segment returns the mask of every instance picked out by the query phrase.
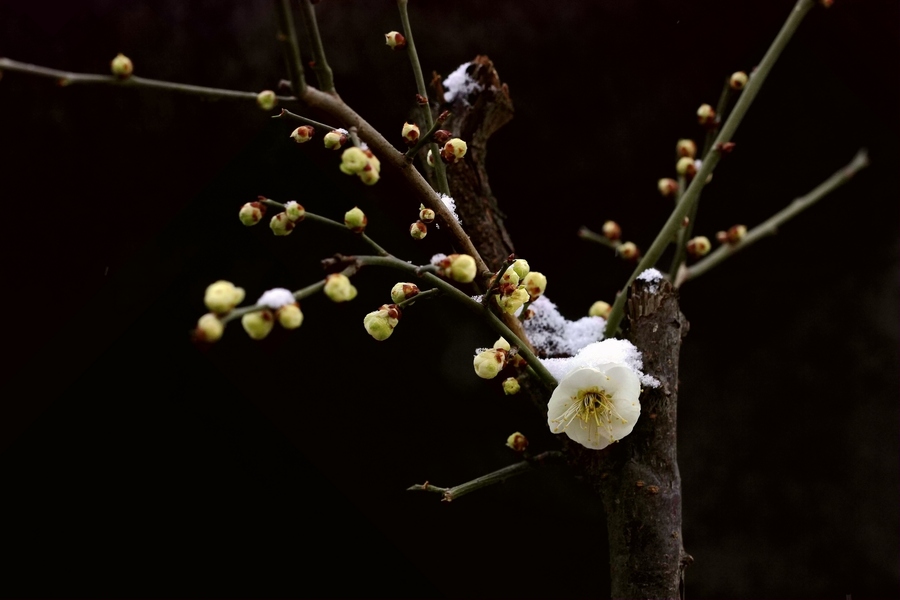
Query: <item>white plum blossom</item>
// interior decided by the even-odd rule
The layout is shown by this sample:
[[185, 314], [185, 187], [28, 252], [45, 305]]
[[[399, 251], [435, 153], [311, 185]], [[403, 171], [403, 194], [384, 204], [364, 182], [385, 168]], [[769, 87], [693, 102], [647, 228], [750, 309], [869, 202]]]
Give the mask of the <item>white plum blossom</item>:
[[603, 449], [632, 432], [640, 415], [639, 395], [641, 390], [640, 381], [632, 369], [622, 364], [607, 363], [594, 367], [580, 367], [573, 370], [564, 377], [552, 394], [548, 404], [548, 423], [553, 433], [566, 433], [571, 439], [588, 448]]

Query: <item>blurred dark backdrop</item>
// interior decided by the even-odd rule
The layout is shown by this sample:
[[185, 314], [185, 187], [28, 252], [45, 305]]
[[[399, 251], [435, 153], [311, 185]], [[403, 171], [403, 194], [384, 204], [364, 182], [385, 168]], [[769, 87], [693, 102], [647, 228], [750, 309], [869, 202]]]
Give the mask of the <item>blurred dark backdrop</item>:
[[[361, 317], [385, 301], [395, 274], [369, 271], [358, 275], [359, 298], [344, 306], [316, 296], [305, 303], [302, 329], [253, 343], [233, 324], [220, 343], [204, 351], [188, 342], [207, 284], [222, 277], [245, 287], [251, 300], [270, 287], [299, 288], [320, 278], [319, 259], [365, 248], [306, 223], [286, 239], [239, 225], [237, 207], [261, 193], [336, 218], [357, 203], [369, 214], [371, 236], [404, 258], [420, 263], [449, 248], [438, 231], [417, 245], [405, 233], [415, 208], [388, 171], [374, 189], [341, 175], [318, 141], [299, 147], [287, 138], [289, 128], [247, 102], [211, 101], [164, 92], [54, 85], [53, 81], [5, 72], [0, 88], [4, 351], [0, 372], [1, 595], [9, 596], [596, 597], [609, 593], [603, 510], [562, 467], [524, 476], [447, 505], [430, 495], [403, 492], [412, 483], [456, 484], [514, 461], [502, 442], [514, 430], [524, 431], [537, 451], [556, 447], [540, 416], [471, 373], [471, 353], [496, 337], [446, 301], [419, 303], [388, 341], [378, 344], [363, 332]], [[822, 181], [866, 145], [873, 164], [857, 178], [766, 241], [683, 289], [683, 309], [692, 325], [682, 356], [679, 452], [684, 481], [684, 546], [697, 560], [687, 573], [687, 594], [694, 597], [887, 598], [898, 594], [898, 109], [899, 5], [884, 0], [838, 4], [812, 12], [782, 57], [736, 136], [737, 152], [721, 164], [703, 200], [696, 231], [710, 235], [739, 221], [752, 226]], [[614, 217], [632, 240], [646, 247], [671, 208], [655, 191], [657, 178], [670, 175], [677, 138], [700, 136], [693, 114], [701, 102], [715, 103], [724, 77], [759, 61], [793, 2], [460, 1], [410, 3], [423, 68], [446, 74], [481, 52], [492, 58], [511, 92], [517, 117], [491, 140], [488, 168], [520, 255], [549, 277], [548, 294], [571, 319], [582, 315], [595, 299], [611, 299], [629, 271], [605, 251], [577, 240], [576, 230]], [[129, 54], [141, 76], [252, 91], [273, 87], [284, 74], [270, 1], [48, 1], [6, 0], [0, 4], [0, 55], [57, 68], [104, 73], [116, 52]], [[384, 48], [383, 33], [400, 27], [394, 3], [326, 0], [319, 5], [320, 25], [341, 95], [395, 142], [415, 91], [407, 58]]]

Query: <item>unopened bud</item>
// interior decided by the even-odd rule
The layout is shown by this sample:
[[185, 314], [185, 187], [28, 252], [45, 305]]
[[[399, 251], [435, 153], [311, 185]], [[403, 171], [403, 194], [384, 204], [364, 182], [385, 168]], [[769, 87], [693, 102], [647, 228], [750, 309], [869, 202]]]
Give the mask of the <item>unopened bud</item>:
[[323, 290], [327, 297], [333, 301], [338, 303], [352, 300], [357, 294], [357, 289], [352, 284], [347, 276], [340, 273], [327, 275]]
[[246, 226], [252, 226], [257, 224], [265, 214], [266, 206], [258, 202], [250, 202], [244, 204], [239, 211], [239, 220]]
[[273, 109], [277, 103], [277, 98], [275, 92], [271, 90], [262, 90], [257, 96], [257, 103], [260, 108], [267, 111]]
[[515, 288], [508, 294], [502, 293], [495, 296], [496, 302], [501, 309], [507, 313], [513, 314], [523, 306], [525, 302], [528, 302], [530, 298], [529, 293], [523, 285]]
[[734, 142], [728, 142], [722, 143], [720, 142], [715, 145], [715, 149], [724, 156], [730, 154], [734, 149], [736, 145]]
[[452, 134], [450, 131], [443, 129], [439, 129], [432, 135], [432, 140], [439, 145], [443, 145], [452, 138]]
[[420, 291], [416, 284], [408, 282], [399, 282], [393, 286], [390, 293], [392, 301], [396, 304], [414, 297], [419, 294]]
[[693, 177], [697, 171], [697, 165], [695, 164], [695, 160], [689, 157], [681, 157], [676, 164], [676, 172], [680, 175], [687, 177]]
[[674, 179], [668, 178], [663, 178], [658, 180], [658, 189], [660, 193], [663, 197], [674, 197], [678, 190], [678, 183]]
[[475, 260], [472, 256], [465, 254], [452, 254], [441, 262], [444, 269], [444, 275], [449, 278], [461, 283], [469, 283], [473, 281], [477, 273], [477, 266]]
[[435, 163], [434, 161], [434, 157], [431, 149], [429, 149], [427, 153], [426, 160], [427, 164], [432, 167], [434, 167]]
[[721, 244], [729, 243], [728, 242], [728, 233], [725, 231], [718, 231], [716, 234], [716, 240]]
[[520, 279], [524, 278], [529, 274], [530, 270], [530, 266], [528, 262], [524, 259], [516, 259], [510, 267], [516, 272]]
[[349, 141], [349, 137], [347, 134], [337, 130], [332, 130], [323, 136], [323, 142], [326, 149], [334, 150], [338, 150]]
[[398, 50], [402, 49], [406, 47], [406, 40], [404, 36], [400, 33], [396, 31], [392, 31], [385, 34], [386, 42], [387, 46], [394, 50]]
[[314, 127], [307, 125], [302, 126], [298, 127], [291, 133], [290, 137], [298, 144], [307, 142], [314, 136], [315, 132]]
[[532, 271], [523, 279], [523, 284], [530, 296], [530, 300], [534, 301], [544, 293], [547, 283], [547, 278], [541, 272]]
[[344, 223], [349, 229], [355, 233], [361, 233], [365, 230], [367, 223], [367, 218], [363, 211], [357, 207], [354, 208], [346, 212], [344, 216]]
[[289, 330], [299, 328], [303, 321], [304, 317], [298, 304], [296, 303], [281, 306], [276, 312], [276, 317], [280, 325], [284, 328]]
[[741, 241], [745, 237], [747, 233], [747, 229], [745, 225], [738, 224], [731, 227], [726, 234], [728, 243], [732, 244], [736, 244]]
[[518, 286], [520, 278], [518, 274], [515, 269], [510, 266], [501, 274], [499, 284], [497, 285], [510, 285], [514, 287]]
[[424, 205], [420, 205], [419, 218], [422, 222], [427, 224], [433, 222], [435, 217], [435, 213], [432, 209], [428, 208], [427, 209]]
[[476, 373], [479, 377], [486, 379], [492, 379], [496, 377], [505, 366], [507, 357], [507, 351], [500, 349], [489, 349], [483, 351], [474, 357], [473, 365]]
[[596, 317], [601, 317], [607, 319], [612, 310], [612, 306], [608, 303], [604, 301], [597, 301], [592, 304], [589, 310], [589, 316]]
[[501, 336], [501, 337], [496, 340], [492, 347], [493, 348], [506, 350], [507, 352], [510, 351], [511, 347], [509, 343], [506, 339]]
[[688, 216], [684, 216], [686, 217], [683, 217], [681, 225], [682, 227], [683, 228], [688, 226], [690, 222], [690, 218]]
[[729, 80], [730, 87], [734, 90], [742, 90], [748, 82], [748, 76], [745, 72], [739, 71], [732, 74]]
[[712, 106], [708, 104], [703, 104], [698, 108], [697, 113], [698, 123], [707, 128], [713, 128], [717, 124], [716, 113]]
[[199, 318], [194, 334], [195, 339], [202, 342], [212, 343], [218, 341], [222, 336], [224, 332], [224, 325], [214, 313], [208, 313]]
[[682, 139], [677, 142], [676, 149], [676, 153], [678, 157], [684, 157], [693, 158], [696, 156], [697, 148], [695, 142], [690, 139]]
[[110, 63], [112, 74], [119, 78], [124, 79], [130, 77], [133, 72], [133, 63], [128, 57], [121, 53], [119, 53]]
[[366, 185], [374, 185], [380, 178], [380, 171], [371, 160], [370, 160], [366, 166], [358, 174], [361, 181]]
[[425, 238], [427, 234], [427, 225], [420, 220], [418, 220], [410, 225], [410, 234], [413, 239], [420, 240]]
[[420, 128], [415, 124], [406, 122], [402, 129], [402, 136], [406, 144], [410, 147], [415, 146], [420, 136]]
[[245, 294], [243, 289], [235, 286], [231, 282], [223, 280], [219, 280], [208, 286], [205, 291], [204, 302], [207, 308], [214, 313], [218, 315], [226, 314], [243, 301]]
[[441, 150], [441, 156], [443, 160], [449, 164], [454, 164], [463, 158], [467, 151], [467, 146], [466, 142], [458, 138], [452, 138], [446, 142]]
[[340, 169], [344, 174], [353, 175], [357, 174], [365, 168], [368, 164], [368, 158], [362, 149], [352, 146], [342, 152]]
[[626, 260], [637, 260], [640, 256], [640, 252], [638, 248], [635, 243], [629, 242], [624, 242], [617, 248], [617, 252], [619, 256]]
[[275, 214], [269, 222], [271, 231], [277, 236], [285, 236], [290, 234], [293, 230], [295, 226], [295, 223], [289, 219], [285, 212]]
[[285, 214], [289, 220], [296, 223], [302, 221], [305, 217], [305, 208], [294, 200], [286, 202], [285, 207]]
[[621, 227], [614, 221], [609, 220], [604, 223], [602, 227], [602, 231], [604, 236], [613, 241], [619, 240], [621, 237]]
[[711, 249], [711, 244], [708, 238], [704, 236], [697, 236], [687, 242], [686, 247], [687, 253], [696, 258], [706, 255]]
[[244, 329], [251, 339], [258, 340], [264, 339], [271, 331], [274, 326], [274, 317], [271, 311], [265, 310], [248, 313], [242, 316], [241, 323]]
[[[506, 444], [507, 446], [516, 452], [524, 452], [528, 446], [528, 441], [526, 437], [518, 431], [508, 437]], [[512, 379], [512, 381], [516, 381], [515, 379], [511, 378], [504, 381], [504, 391], [506, 391], [506, 383]]]
[[394, 304], [382, 305], [378, 310], [368, 313], [364, 318], [364, 326], [367, 332], [375, 339], [379, 341], [383, 341], [390, 337], [394, 329], [399, 322], [400, 312], [399, 308]]

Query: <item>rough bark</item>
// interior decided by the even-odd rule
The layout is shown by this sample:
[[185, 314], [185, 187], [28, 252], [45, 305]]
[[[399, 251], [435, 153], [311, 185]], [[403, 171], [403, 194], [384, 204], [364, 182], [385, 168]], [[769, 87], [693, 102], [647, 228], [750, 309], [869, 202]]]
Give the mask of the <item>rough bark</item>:
[[[683, 549], [681, 526], [681, 486], [676, 454], [676, 418], [679, 352], [689, 325], [679, 309], [677, 291], [667, 282], [658, 283], [654, 293], [643, 282], [635, 282], [628, 302], [629, 338], [643, 352], [644, 370], [661, 381], [660, 388], [645, 388], [641, 394], [642, 414], [632, 434], [601, 452], [588, 449], [559, 435], [570, 464], [604, 503], [607, 516], [613, 598], [677, 598], [683, 596], [683, 572], [692, 559]], [[451, 189], [467, 231], [488, 265], [497, 266], [514, 248], [503, 222], [503, 216], [490, 189], [484, 163], [488, 137], [512, 117], [512, 106], [506, 87], [501, 83], [489, 59], [478, 56], [470, 68], [470, 75], [484, 85], [483, 90], [468, 97], [468, 104], [457, 100], [451, 106], [453, 132], [468, 141], [469, 150], [465, 161], [452, 166], [449, 173]], [[545, 413], [548, 393], [539, 382], [527, 382], [522, 390]], [[444, 97], [437, 79], [438, 98]]]
[[451, 110], [451, 116], [444, 126], [452, 131], [453, 135], [467, 141], [468, 151], [463, 161], [448, 166], [448, 177], [451, 195], [456, 201], [458, 212], [468, 234], [486, 262], [493, 269], [498, 269], [500, 265], [514, 250], [513, 244], [504, 224], [504, 217], [490, 188], [485, 166], [487, 143], [491, 135], [512, 119], [514, 111], [507, 86], [500, 81], [498, 74], [488, 57], [479, 55], [471, 62], [468, 71], [470, 76], [481, 85], [481, 90], [464, 98], [456, 98], [449, 104], [443, 102], [444, 96], [439, 77], [435, 77], [433, 81], [437, 97], [442, 106], [438, 112], [447, 109]]

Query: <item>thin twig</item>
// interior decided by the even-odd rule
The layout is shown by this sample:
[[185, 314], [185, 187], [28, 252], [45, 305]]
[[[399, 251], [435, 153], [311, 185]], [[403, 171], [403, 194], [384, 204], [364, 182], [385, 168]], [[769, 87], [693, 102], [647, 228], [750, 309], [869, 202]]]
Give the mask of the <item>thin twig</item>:
[[623, 243], [619, 240], [612, 240], [605, 236], [597, 233], [582, 225], [578, 232], [578, 237], [585, 240], [606, 246], [616, 251]]
[[607, 323], [605, 338], [614, 337], [622, 320], [627, 297], [627, 290], [639, 274], [645, 270], [654, 266], [694, 205], [707, 178], [713, 171], [721, 157], [721, 153], [715, 149], [725, 143], [730, 141], [766, 78], [783, 50], [799, 26], [805, 16], [814, 4], [814, 0], [798, 0], [791, 13], [757, 68], [751, 75], [741, 95], [710, 150], [704, 158], [701, 166], [684, 195], [624, 286], [621, 293], [617, 296]]
[[316, 75], [321, 90], [327, 93], [334, 92], [333, 72], [327, 62], [324, 49], [318, 27], [314, 8], [309, 0], [300, 0], [300, 4], [307, 31], [311, 42], [313, 57], [313, 61], [311, 65]]
[[742, 240], [734, 244], [724, 244], [708, 255], [693, 265], [682, 271], [681, 283], [697, 278], [722, 262], [737, 252], [751, 245], [762, 238], [776, 233], [779, 226], [791, 219], [814, 204], [822, 198], [846, 183], [860, 170], [868, 166], [869, 162], [865, 149], [860, 149], [852, 161], [807, 194], [797, 199], [761, 224], [748, 231]]
[[548, 451], [532, 457], [534, 458], [513, 464], [465, 483], [449, 488], [445, 488], [432, 485], [427, 482], [423, 484], [417, 484], [407, 488], [407, 491], [425, 491], [439, 493], [443, 496], [442, 501], [450, 502], [476, 490], [495, 484], [503, 482], [511, 477], [532, 471], [536, 466], [542, 466], [548, 462], [561, 459], [565, 454], [558, 451]]
[[[91, 74], [68, 72], [20, 62], [5, 58], [0, 58], [0, 70], [25, 73], [31, 75], [56, 79], [61, 87], [78, 84], [90, 84], [109, 85], [119, 87], [130, 87], [160, 89], [208, 97], [217, 99], [226, 98], [257, 101], [258, 93], [207, 87], [176, 83], [133, 76], [123, 79], [110, 75]], [[294, 96], [277, 96], [278, 102], [293, 102], [299, 99]]]
[[322, 129], [327, 133], [327, 132], [338, 129], [338, 128], [316, 121], [287, 110], [286, 109], [282, 109], [281, 113], [272, 117], [273, 119], [290, 118], [311, 126]]
[[[425, 103], [422, 107], [425, 123], [429, 131], [433, 128], [433, 121], [430, 104], [427, 100], [428, 94], [412, 34], [407, 8], [408, 0], [397, 0], [408, 53], [415, 78], [418, 95], [425, 99]], [[442, 194], [450, 195], [445, 166], [442, 161], [437, 144], [432, 142], [431, 147], [434, 160], [434, 167], [438, 189]]]
[[289, 0], [275, 0], [279, 28], [278, 39], [283, 48], [285, 60], [290, 77], [293, 91], [297, 96], [302, 97], [306, 92], [306, 85], [300, 49]]
[[443, 124], [450, 115], [449, 111], [443, 111], [435, 120], [431, 127], [426, 134], [420, 136], [415, 145], [405, 152], [406, 159], [412, 160], [424, 146], [431, 143], [433, 144], [432, 137], [435, 133]]

